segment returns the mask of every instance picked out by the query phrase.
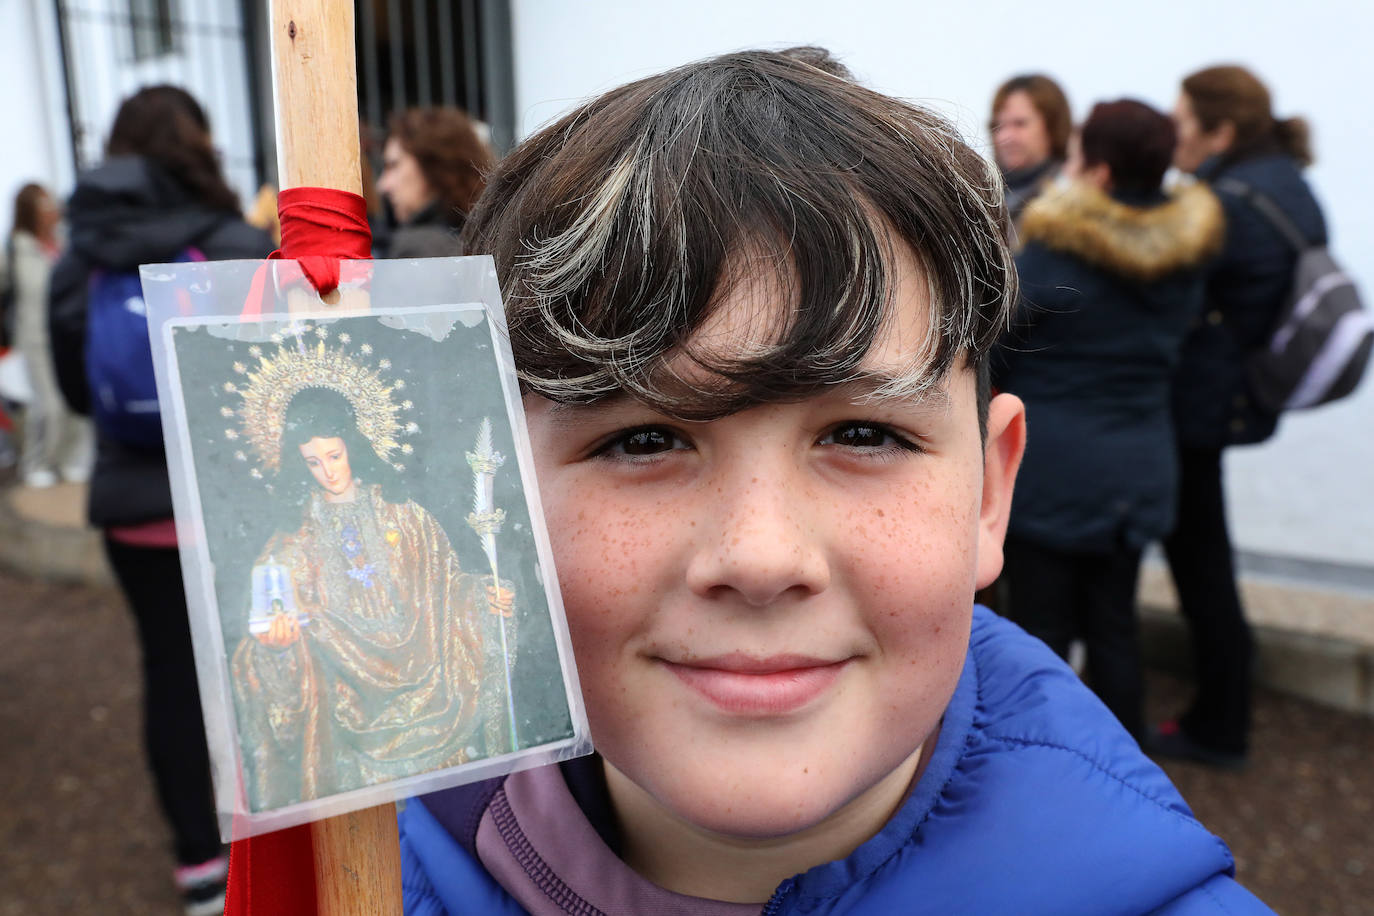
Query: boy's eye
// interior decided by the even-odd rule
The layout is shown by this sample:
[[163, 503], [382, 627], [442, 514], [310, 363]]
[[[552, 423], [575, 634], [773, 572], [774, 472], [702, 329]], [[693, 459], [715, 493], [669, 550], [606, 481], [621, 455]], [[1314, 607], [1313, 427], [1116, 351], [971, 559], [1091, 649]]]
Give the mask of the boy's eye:
[[660, 430], [640, 430], [624, 437], [620, 444], [620, 448], [626, 453], [632, 455], [652, 454], [666, 450], [671, 447], [670, 437]]
[[607, 441], [597, 450], [597, 454], [614, 456], [641, 457], [656, 455], [686, 446], [684, 441], [671, 430], [660, 427], [647, 427], [622, 432]]
[[837, 445], [857, 449], [875, 449], [920, 451], [919, 447], [909, 440], [897, 435], [886, 427], [876, 424], [860, 422], [848, 422], [835, 427], [817, 442], [821, 445]]

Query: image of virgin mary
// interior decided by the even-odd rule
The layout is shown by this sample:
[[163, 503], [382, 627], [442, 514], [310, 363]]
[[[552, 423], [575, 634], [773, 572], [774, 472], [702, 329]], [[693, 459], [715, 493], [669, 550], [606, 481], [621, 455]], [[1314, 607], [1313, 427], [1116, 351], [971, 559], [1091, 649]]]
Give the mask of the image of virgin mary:
[[359, 429], [357, 414], [348, 397], [327, 388], [306, 387], [292, 396], [283, 417], [274, 491], [284, 516], [257, 558], [255, 581], [275, 583], [267, 618], [257, 617], [233, 653], [231, 666], [251, 809], [264, 810], [448, 767], [511, 750], [506, 711], [506, 670], [515, 650], [511, 640], [501, 647], [501, 617], [510, 615], [511, 594], [488, 577], [464, 574], [444, 529], [425, 508], [402, 494], [400, 475], [380, 457]]

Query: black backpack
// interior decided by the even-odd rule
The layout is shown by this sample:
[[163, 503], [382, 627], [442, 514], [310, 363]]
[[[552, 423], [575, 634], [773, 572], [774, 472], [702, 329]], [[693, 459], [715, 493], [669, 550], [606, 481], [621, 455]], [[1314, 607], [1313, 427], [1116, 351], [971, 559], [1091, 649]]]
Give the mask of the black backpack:
[[1312, 407], [1338, 400], [1350, 394], [1361, 380], [1374, 348], [1374, 316], [1362, 303], [1353, 281], [1331, 256], [1325, 246], [1311, 244], [1287, 215], [1269, 198], [1243, 182], [1228, 178], [1216, 182], [1213, 189], [1243, 198], [1268, 221], [1298, 254], [1292, 285], [1266, 347], [1248, 356], [1246, 364], [1247, 381], [1254, 401], [1271, 412]]

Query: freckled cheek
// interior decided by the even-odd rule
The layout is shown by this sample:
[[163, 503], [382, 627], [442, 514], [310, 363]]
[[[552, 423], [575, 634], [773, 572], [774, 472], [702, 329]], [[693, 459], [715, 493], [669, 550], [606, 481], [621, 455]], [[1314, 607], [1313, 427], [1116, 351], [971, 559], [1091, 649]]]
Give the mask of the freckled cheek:
[[957, 643], [964, 638], [958, 635], [961, 618], [968, 614], [972, 599], [972, 582], [976, 561], [977, 512], [968, 493], [955, 494], [953, 499], [930, 499], [930, 487], [914, 485], [894, 493], [895, 499], [859, 508], [849, 516], [851, 543], [856, 547], [846, 552], [847, 575], [871, 624], [889, 650], [901, 655], [928, 651], [952, 629]]
[[842, 553], [850, 562], [866, 571], [868, 582], [880, 588], [900, 586], [908, 579], [940, 580], [962, 563], [973, 564], [972, 552], [976, 542], [978, 512], [971, 500], [930, 500], [909, 499], [877, 502], [853, 508], [842, 514], [838, 536], [847, 547]]
[[973, 603], [972, 589], [967, 580], [959, 585], [918, 580], [910, 583], [904, 595], [882, 604], [874, 602], [868, 615], [869, 624], [886, 653], [905, 658], [922, 658], [941, 653], [951, 645], [960, 644], [967, 637], [967, 621], [971, 614]]
[[889, 712], [898, 718], [891, 726], [903, 735], [903, 729], [932, 727], [956, 681], [966, 653], [973, 599], [973, 548], [943, 540], [934, 532], [910, 535], [911, 551], [874, 559], [865, 577], [871, 584], [859, 595], [865, 618], [885, 662], [880, 669]]
[[633, 614], [627, 614], [623, 604], [611, 598], [611, 593], [624, 590], [619, 582], [607, 579], [610, 570], [598, 542], [598, 534], [589, 527], [578, 526], [559, 534], [555, 518], [550, 518], [551, 538], [562, 598], [580, 681], [594, 728], [605, 720], [604, 711], [615, 708], [614, 695], [624, 689], [617, 663], [626, 632], [633, 629]]
[[673, 517], [615, 501], [614, 494], [601, 491], [590, 492], [575, 486], [550, 488], [559, 495], [545, 501], [546, 514], [562, 596], [580, 666], [584, 658], [614, 660], [629, 640], [644, 628], [657, 609], [666, 578], [672, 575], [673, 559], [678, 553], [673, 535], [680, 527], [668, 520]]
[[965, 659], [972, 610], [971, 589], [947, 587], [927, 581], [911, 581], [904, 599], [870, 607], [868, 624], [879, 648], [881, 663], [874, 668], [876, 693], [882, 699], [874, 709], [880, 732], [901, 741], [922, 741], [935, 727], [953, 691]]
[[555, 562], [577, 668], [594, 740], [605, 747], [618, 748], [623, 731], [642, 720], [645, 695], [636, 678], [644, 673], [635, 653], [635, 637], [645, 630], [655, 611], [654, 589], [643, 577], [648, 561], [630, 542], [638, 536], [624, 523], [616, 522], [611, 507], [593, 501], [588, 508], [565, 515], [550, 513], [548, 517]]

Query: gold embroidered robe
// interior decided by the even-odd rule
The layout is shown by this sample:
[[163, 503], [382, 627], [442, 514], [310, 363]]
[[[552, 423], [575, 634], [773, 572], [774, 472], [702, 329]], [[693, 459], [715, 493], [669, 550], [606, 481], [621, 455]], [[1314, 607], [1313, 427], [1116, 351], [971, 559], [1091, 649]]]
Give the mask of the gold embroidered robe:
[[[250, 636], [241, 641], [231, 662], [251, 809], [263, 810], [462, 763], [474, 753], [482, 717], [505, 710], [505, 674], [498, 644], [490, 661], [493, 626], [500, 623], [489, 608], [485, 578], [463, 574], [447, 537], [438, 522], [416, 502], [387, 503], [378, 486], [360, 487], [353, 502], [329, 503], [315, 493], [298, 532], [272, 537], [258, 560], [287, 566], [295, 588], [298, 614], [309, 616], [296, 643], [282, 649], [265, 646]], [[501, 733], [500, 722], [484, 729], [489, 739]], [[487, 747], [487, 755], [507, 749]]]

